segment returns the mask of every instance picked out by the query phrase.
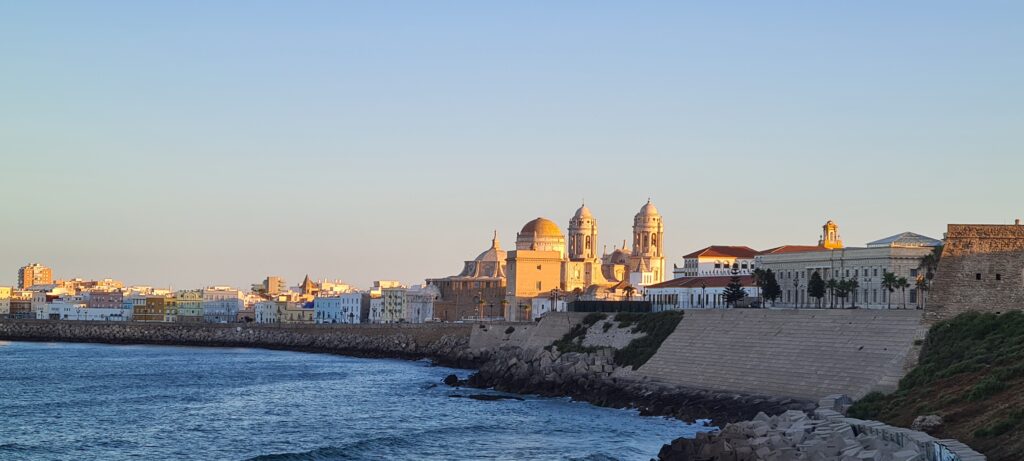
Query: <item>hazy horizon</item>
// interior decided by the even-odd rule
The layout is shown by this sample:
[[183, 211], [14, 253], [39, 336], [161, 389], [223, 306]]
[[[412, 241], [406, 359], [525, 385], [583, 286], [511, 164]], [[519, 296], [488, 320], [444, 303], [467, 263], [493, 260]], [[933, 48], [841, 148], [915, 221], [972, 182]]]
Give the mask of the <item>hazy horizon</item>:
[[629, 240], [633, 215], [650, 197], [665, 218], [667, 265], [680, 264], [682, 255], [711, 244], [747, 245], [759, 250], [783, 244], [815, 244], [824, 221], [834, 219], [850, 247], [908, 230], [940, 239], [947, 223], [1007, 223], [1022, 217], [1024, 70], [1024, 5], [1014, 2], [861, 2], [854, 4], [616, 4], [591, 2], [488, 4], [445, 2], [289, 3], [73, 2], [12, 2], [0, 8], [0, 133], [6, 209], [0, 216], [0, 285], [14, 285], [18, 267], [36, 261], [52, 267], [56, 278], [118, 278], [128, 283], [189, 288], [222, 283], [245, 288], [269, 275], [281, 275], [293, 286], [304, 276], [343, 280], [361, 287], [381, 278], [411, 283], [451, 275], [488, 246], [494, 229], [507, 250], [525, 222], [542, 215], [565, 227], [583, 199], [599, 221], [599, 248]]

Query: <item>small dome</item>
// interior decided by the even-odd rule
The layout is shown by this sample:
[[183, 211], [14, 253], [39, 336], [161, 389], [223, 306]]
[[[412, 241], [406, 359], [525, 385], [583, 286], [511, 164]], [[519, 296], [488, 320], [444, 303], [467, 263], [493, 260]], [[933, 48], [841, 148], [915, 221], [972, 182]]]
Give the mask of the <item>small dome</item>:
[[594, 218], [591, 211], [584, 205], [575, 212], [574, 219]]
[[540, 217], [527, 223], [521, 230], [520, 234], [533, 234], [537, 237], [562, 237], [563, 233], [556, 223], [548, 219]]
[[639, 215], [644, 216], [651, 216], [660, 215], [657, 209], [649, 199], [648, 202], [640, 209]]

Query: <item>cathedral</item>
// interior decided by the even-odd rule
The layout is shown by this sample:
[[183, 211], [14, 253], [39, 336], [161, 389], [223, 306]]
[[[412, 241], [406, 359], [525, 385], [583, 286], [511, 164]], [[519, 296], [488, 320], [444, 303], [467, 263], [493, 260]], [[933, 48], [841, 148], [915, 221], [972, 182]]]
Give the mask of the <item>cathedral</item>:
[[656, 207], [649, 200], [634, 217], [632, 250], [625, 242], [610, 253], [598, 251], [598, 221], [585, 205], [580, 207], [569, 221], [566, 235], [555, 222], [545, 218], [537, 218], [527, 223], [516, 236], [515, 249], [508, 251], [502, 249], [496, 233], [492, 239], [490, 247], [474, 259], [465, 262], [461, 273], [448, 277], [428, 279], [427, 284], [438, 288], [441, 296], [435, 302], [435, 314], [439, 320], [449, 321], [503, 318], [507, 320], [529, 320], [534, 299], [543, 298], [602, 300], [620, 300], [639, 295], [642, 287], [662, 282], [666, 277], [663, 245], [664, 223]]
[[516, 240], [516, 249], [508, 252], [506, 268], [507, 290], [505, 318], [509, 320], [527, 320], [531, 318], [530, 310], [533, 298], [566, 296], [595, 300], [620, 300], [639, 293], [642, 287], [662, 282], [665, 278], [665, 261], [663, 248], [664, 224], [656, 207], [649, 200], [634, 217], [632, 251], [625, 244], [611, 253], [598, 255], [598, 223], [591, 211], [583, 204], [569, 221], [567, 237], [552, 220], [538, 218], [526, 224], [518, 234]]

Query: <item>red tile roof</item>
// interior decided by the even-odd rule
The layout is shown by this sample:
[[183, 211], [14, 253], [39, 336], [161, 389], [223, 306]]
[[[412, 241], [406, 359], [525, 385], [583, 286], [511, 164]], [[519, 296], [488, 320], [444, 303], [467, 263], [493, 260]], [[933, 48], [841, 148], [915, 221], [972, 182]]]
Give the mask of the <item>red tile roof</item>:
[[734, 246], [712, 245], [684, 256], [684, 258], [696, 258], [704, 256], [713, 257], [725, 257], [748, 258], [752, 258], [759, 253], [755, 250], [746, 246]]
[[[703, 277], [688, 277], [678, 278], [646, 287], [647, 289], [660, 288], [699, 288], [703, 285], [708, 288], [717, 288], [724, 287], [729, 284], [732, 276], [705, 276]], [[753, 276], [747, 275], [741, 275], [739, 278], [742, 285], [746, 287], [750, 287], [754, 286]]]
[[794, 253], [818, 251], [824, 251], [827, 249], [822, 246], [798, 245], [785, 245], [765, 250], [760, 252], [761, 255], [778, 254]]

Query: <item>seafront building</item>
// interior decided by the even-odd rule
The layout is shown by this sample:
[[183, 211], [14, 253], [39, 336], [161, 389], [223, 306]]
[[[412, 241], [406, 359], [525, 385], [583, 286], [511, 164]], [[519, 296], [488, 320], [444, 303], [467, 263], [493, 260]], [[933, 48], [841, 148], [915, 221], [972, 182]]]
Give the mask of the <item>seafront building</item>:
[[383, 310], [382, 314], [381, 323], [396, 323], [403, 322], [406, 316], [406, 300], [407, 288], [403, 286], [394, 286], [381, 289], [382, 306]]
[[314, 301], [314, 321], [318, 324], [334, 324], [338, 323], [349, 324], [358, 324], [363, 322], [363, 310], [369, 310], [369, 293], [348, 292], [346, 293], [332, 293], [326, 296], [319, 296]]
[[256, 303], [254, 307], [255, 323], [262, 324], [269, 324], [278, 323], [277, 310], [277, 301], [265, 300]]
[[[855, 281], [858, 285], [849, 294], [844, 304], [865, 308], [916, 307], [919, 302], [918, 278], [924, 274], [921, 268], [922, 259], [933, 252], [934, 248], [942, 245], [942, 241], [911, 232], [905, 232], [871, 242], [863, 247], [808, 247], [792, 246], [770, 249], [757, 256], [757, 267], [773, 271], [782, 291], [782, 297], [774, 305], [778, 307], [800, 308], [815, 307], [817, 300], [808, 296], [808, 283], [815, 271], [826, 281]], [[898, 278], [906, 279], [909, 286], [892, 290], [883, 285], [884, 273], [892, 273]], [[828, 306], [834, 305], [827, 298], [824, 302]]]
[[440, 296], [440, 292], [437, 287], [429, 285], [419, 285], [409, 288], [406, 292], [406, 305], [404, 321], [408, 323], [422, 323], [434, 320], [435, 316], [435, 302]]
[[177, 301], [178, 313], [178, 321], [185, 323], [200, 323], [204, 321], [203, 294], [201, 290], [183, 290], [175, 293], [175, 297]]
[[204, 320], [209, 323], [229, 323], [235, 321], [239, 311], [243, 309], [244, 305], [243, 300], [244, 294], [239, 290], [225, 286], [213, 286], [202, 290], [202, 308]]

